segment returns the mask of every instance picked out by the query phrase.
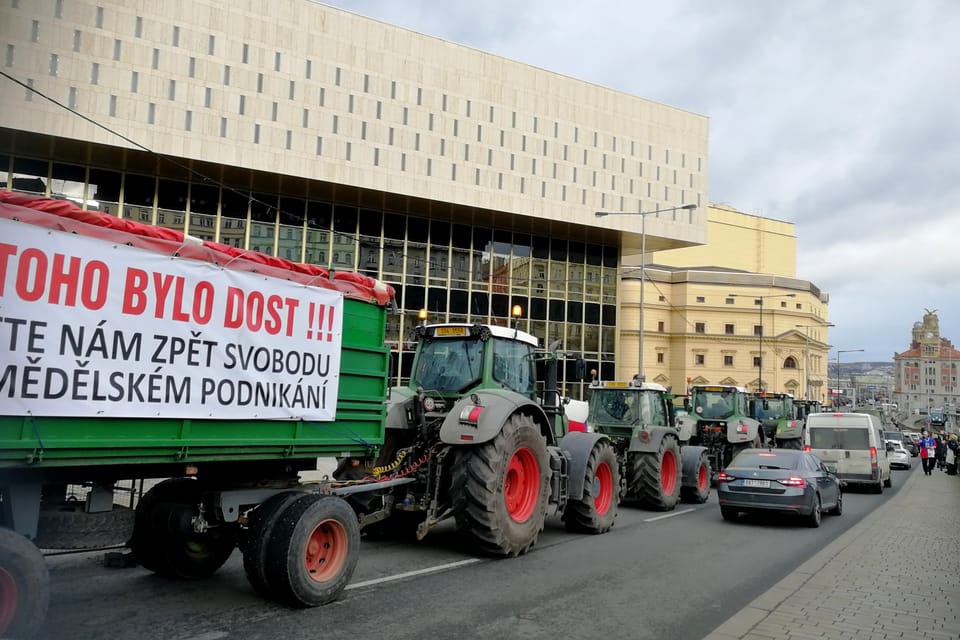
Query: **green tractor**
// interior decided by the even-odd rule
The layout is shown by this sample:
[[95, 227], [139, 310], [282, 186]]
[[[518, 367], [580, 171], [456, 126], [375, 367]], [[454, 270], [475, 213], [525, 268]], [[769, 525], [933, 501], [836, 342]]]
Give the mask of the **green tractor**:
[[797, 449], [803, 449], [804, 421], [797, 419], [793, 396], [788, 393], [778, 393], [762, 391], [750, 395], [750, 414], [761, 422], [763, 439], [768, 446], [775, 446], [780, 448]]
[[731, 385], [695, 385], [689, 388], [689, 397], [686, 409], [687, 413], [676, 420], [682, 434], [689, 434], [690, 444], [706, 448], [712, 474], [711, 480], [715, 484], [717, 476], [742, 449], [761, 446], [760, 423], [748, 414], [748, 394], [743, 387]]
[[[358, 484], [354, 500], [363, 530], [372, 535], [425, 536], [436, 524], [452, 518], [465, 543], [479, 552], [498, 557], [523, 554], [535, 543], [549, 513], [560, 513], [568, 530], [599, 534], [611, 529], [617, 514], [620, 480], [616, 452], [609, 438], [603, 434], [571, 430], [565, 410], [570, 401], [562, 399], [557, 388], [557, 343], [543, 351], [534, 335], [508, 327], [459, 323], [422, 325], [415, 330], [417, 345], [409, 384], [392, 388], [387, 404], [386, 437], [378, 457], [342, 459], [334, 476], [348, 488], [351, 481]], [[370, 491], [362, 484], [382, 483], [383, 491]], [[537, 370], [544, 371], [544, 381], [537, 380]]]
[[672, 398], [667, 389], [656, 383], [641, 382], [637, 376], [629, 382], [599, 381], [594, 377], [590, 389], [588, 424], [597, 432], [606, 435], [614, 444], [623, 480], [623, 499], [656, 510], [672, 510], [678, 501], [702, 503], [708, 499], [710, 490], [710, 463], [705, 447], [689, 445], [689, 435], [677, 426]]

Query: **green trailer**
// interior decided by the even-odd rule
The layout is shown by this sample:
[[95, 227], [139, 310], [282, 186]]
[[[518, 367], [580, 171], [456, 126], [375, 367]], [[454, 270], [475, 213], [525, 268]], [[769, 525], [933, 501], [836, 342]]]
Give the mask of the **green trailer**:
[[[49, 602], [49, 579], [41, 548], [82, 549], [127, 542], [138, 564], [157, 573], [177, 578], [204, 578], [218, 569], [241, 542], [248, 579], [261, 595], [298, 606], [320, 605], [337, 597], [349, 580], [357, 560], [360, 532], [356, 514], [329, 483], [301, 483], [300, 472], [317, 468], [317, 457], [375, 457], [384, 442], [390, 352], [383, 339], [393, 289], [366, 276], [338, 273], [196, 239], [171, 230], [80, 209], [69, 203], [0, 193], [0, 637], [29, 637], [40, 629]], [[146, 481], [153, 486], [134, 503], [134, 492], [118, 491], [124, 481]]]

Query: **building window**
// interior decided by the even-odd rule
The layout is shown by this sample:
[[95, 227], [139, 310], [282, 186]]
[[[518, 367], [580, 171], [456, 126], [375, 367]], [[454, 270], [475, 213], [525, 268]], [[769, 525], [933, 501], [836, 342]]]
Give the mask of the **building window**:
[[184, 127], [186, 131], [192, 131], [192, 111], [188, 110], [185, 113], [185, 123]]
[[98, 6], [96, 9], [95, 24], [97, 28], [102, 28], [103, 26], [104, 10], [102, 6]]
[[55, 0], [55, 8], [54, 12], [56, 18], [62, 18], [63, 0]]
[[225, 138], [227, 135], [227, 117], [221, 117], [220, 126], [220, 137]]
[[694, 354], [695, 364], [698, 365], [705, 365], [705, 355], [703, 354]]
[[734, 304], [734, 298], [731, 298], [729, 297], [725, 299], [725, 304]]
[[40, 26], [38, 20], [33, 20], [31, 26], [31, 42], [39, 42], [40, 34]]
[[58, 72], [59, 60], [58, 54], [51, 54], [49, 64], [49, 75], [56, 76]]
[[135, 23], [135, 37], [141, 38], [143, 33], [143, 18], [137, 15]]
[[121, 51], [122, 45], [121, 40], [115, 38], [113, 49], [113, 60], [119, 61], [121, 57]]
[[656, 362], [659, 364], [663, 364], [665, 361], [665, 354], [659, 351], [656, 355]]
[[13, 44], [7, 44], [6, 50], [5, 61], [5, 66], [9, 67], [13, 66], [15, 53], [15, 48]]
[[245, 43], [242, 45], [241, 62], [246, 65], [249, 61], [249, 44]]
[[705, 297], [703, 296], [697, 296], [696, 298], [696, 302], [699, 303], [705, 303]]
[[762, 325], [754, 325], [753, 330], [753, 335], [758, 337], [763, 335]]
[[99, 63], [92, 63], [91, 72], [91, 84], [96, 85], [98, 84], [99, 76]]
[[155, 124], [156, 107], [155, 103], [148, 103], [148, 113], [147, 120], [149, 124]]
[[208, 40], [208, 55], [215, 55], [215, 44], [216, 40], [215, 35], [209, 35]]
[[732, 367], [734, 364], [734, 360], [732, 355], [724, 355], [723, 358], [723, 363], [725, 367]]
[[661, 295], [659, 296], [658, 297], [658, 301], [661, 302], [666, 302], [666, 297], [662, 295]]
[[760, 367], [761, 365], [761, 360], [759, 356], [755, 356], [752, 358], [753, 362], [753, 367]]
[[658, 321], [657, 326], [657, 331], [661, 333], [665, 332], [665, 322], [663, 321]]
[[81, 30], [74, 30], [73, 37], [73, 52], [80, 52], [81, 40]]
[[734, 325], [732, 324], [725, 324], [724, 328], [726, 336], [727, 335], [734, 335]]
[[783, 366], [783, 368], [788, 369], [797, 369], [797, 361], [791, 356], [785, 359]]
[[117, 108], [117, 95], [111, 95], [109, 101], [109, 114], [112, 118], [116, 116]]
[[189, 59], [188, 68], [188, 74], [190, 78], [194, 78], [196, 70], [196, 58], [191, 56]]
[[168, 100], [176, 100], [176, 81], [172, 79], [169, 80], [168, 93]]
[[695, 322], [695, 332], [700, 334], [704, 334], [705, 332], [705, 323], [701, 322], [697, 322], [696, 324]]
[[159, 67], [160, 50], [158, 48], [154, 48], [152, 52], [152, 61], [151, 65], [152, 69], [157, 70]]
[[132, 93], [136, 93], [138, 90], [138, 83], [139, 75], [137, 71], [133, 71], [131, 75], [131, 89], [130, 89]]
[[180, 26], [174, 26], [173, 29], [172, 40], [172, 44], [175, 48], [179, 46], [180, 30]]
[[74, 87], [70, 87], [69, 92], [68, 105], [70, 109], [75, 109], [77, 105], [77, 89]]

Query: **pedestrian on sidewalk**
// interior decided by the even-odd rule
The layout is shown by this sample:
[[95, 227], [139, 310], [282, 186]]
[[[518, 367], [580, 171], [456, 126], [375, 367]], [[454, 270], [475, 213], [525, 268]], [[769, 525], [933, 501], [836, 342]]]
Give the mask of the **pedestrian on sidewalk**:
[[922, 436], [919, 443], [921, 460], [923, 469], [925, 475], [931, 475], [936, 461], [936, 444], [934, 438], [930, 436], [927, 430], [922, 430]]
[[939, 434], [935, 436], [935, 442], [936, 466], [938, 470], [943, 470], [945, 466], [946, 444], [943, 435]]
[[960, 443], [957, 434], [951, 434], [947, 446], [946, 459], [945, 457], [946, 467], [946, 473], [949, 475], [957, 475], [958, 466], [958, 462], [960, 462]]

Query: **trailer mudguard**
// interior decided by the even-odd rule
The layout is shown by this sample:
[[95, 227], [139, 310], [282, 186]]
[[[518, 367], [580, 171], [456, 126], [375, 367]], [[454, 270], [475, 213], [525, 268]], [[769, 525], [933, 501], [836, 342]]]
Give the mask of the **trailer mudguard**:
[[681, 486], [692, 487], [697, 487], [700, 455], [708, 452], [707, 447], [687, 445], [681, 447], [681, 461], [682, 471]]
[[663, 439], [665, 435], [677, 436], [678, 432], [675, 428], [664, 426], [646, 426], [636, 430], [634, 435], [631, 439], [628, 452], [651, 453], [659, 451]]
[[389, 392], [389, 396], [386, 403], [386, 414], [385, 427], [388, 429], [407, 429], [416, 428], [409, 419], [408, 413], [412, 404], [415, 400], [415, 391], [407, 387], [392, 387]]
[[732, 444], [753, 442], [757, 438], [760, 427], [759, 421], [748, 418], [737, 418], [726, 421], [726, 429], [727, 441]]
[[569, 462], [567, 495], [569, 500], [581, 500], [583, 496], [587, 463], [594, 447], [599, 440], [608, 440], [607, 436], [594, 432], [570, 432], [560, 440], [559, 447], [563, 451]]
[[[531, 416], [539, 426], [549, 445], [553, 445], [553, 438], [546, 414], [540, 406], [524, 396], [505, 389], [490, 389], [477, 391], [457, 400], [442, 423], [439, 434], [441, 442], [452, 445], [474, 445], [486, 442], [497, 436], [510, 416], [516, 413], [523, 413]], [[472, 398], [476, 398], [478, 402], [474, 402]]]

